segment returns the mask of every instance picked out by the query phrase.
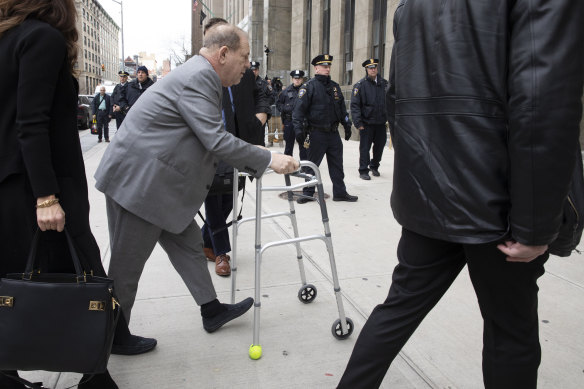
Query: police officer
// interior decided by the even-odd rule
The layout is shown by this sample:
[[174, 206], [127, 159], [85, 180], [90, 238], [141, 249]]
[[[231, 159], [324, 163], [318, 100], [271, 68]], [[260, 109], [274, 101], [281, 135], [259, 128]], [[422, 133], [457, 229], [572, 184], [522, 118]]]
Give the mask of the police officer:
[[[341, 201], [356, 202], [358, 198], [347, 193], [344, 182], [343, 161], [343, 146], [338, 133], [337, 125], [342, 124], [345, 130], [345, 140], [349, 140], [351, 133], [351, 125], [339, 84], [330, 79], [330, 67], [334, 56], [322, 54], [315, 57], [311, 63], [315, 69], [315, 77], [300, 87], [297, 100], [293, 110], [292, 120], [297, 140], [302, 143], [305, 141], [304, 131], [304, 124], [306, 120], [310, 142], [308, 150], [308, 160], [319, 166], [326, 153], [329, 172], [333, 185], [333, 201]], [[303, 188], [303, 196], [296, 201], [300, 204], [314, 200], [313, 195], [315, 190], [313, 186]]]
[[[363, 62], [362, 65], [366, 70], [366, 77], [358, 81], [353, 87], [350, 110], [352, 119], [355, 126], [359, 130], [360, 136], [360, 145], [359, 170], [360, 178], [366, 180], [370, 180], [369, 169], [374, 176], [380, 176], [378, 169], [387, 139], [387, 133], [386, 128], [387, 116], [385, 106], [385, 92], [389, 83], [378, 74], [378, 68], [379, 60], [371, 58]], [[370, 160], [370, 149], [373, 144], [373, 158]]]
[[[268, 84], [266, 80], [259, 76], [259, 72], [260, 64], [258, 61], [250, 61], [250, 69], [253, 73], [255, 77], [256, 87], [260, 90], [262, 94], [268, 97], [270, 108], [274, 103], [273, 89], [271, 85]], [[268, 146], [273, 146], [274, 134], [271, 130], [268, 133]], [[271, 116], [271, 108], [268, 114], [268, 121]]]
[[112, 116], [116, 118], [116, 127], [119, 129], [125, 117], [125, 114], [123, 109], [125, 104], [126, 98], [126, 91], [128, 83], [128, 79], [129, 73], [123, 70], [118, 72], [119, 75], [120, 83], [115, 86], [111, 96], [112, 112], [111, 111]]
[[[301, 70], [295, 70], [290, 73], [292, 80], [292, 84], [285, 89], [280, 94], [276, 104], [277, 109], [280, 111], [284, 129], [285, 148], [284, 153], [291, 156], [293, 155], [294, 143], [296, 138], [292, 121], [292, 113], [298, 94], [300, 88], [303, 83], [305, 72]], [[302, 142], [299, 142], [299, 148], [300, 160], [307, 160], [307, 151]]]

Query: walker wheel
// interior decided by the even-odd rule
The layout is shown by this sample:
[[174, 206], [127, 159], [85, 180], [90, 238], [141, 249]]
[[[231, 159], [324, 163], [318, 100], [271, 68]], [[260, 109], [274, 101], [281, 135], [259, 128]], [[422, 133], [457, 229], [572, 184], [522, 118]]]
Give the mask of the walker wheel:
[[300, 289], [298, 293], [298, 297], [301, 302], [305, 304], [311, 303], [316, 298], [317, 294], [317, 290], [315, 286], [311, 284], [307, 284], [300, 288]]
[[333, 336], [337, 339], [342, 340], [346, 339], [352, 334], [354, 327], [352, 320], [350, 318], [346, 317], [347, 328], [348, 332], [344, 334], [342, 333], [341, 320], [337, 319], [333, 324], [331, 329], [332, 333]]

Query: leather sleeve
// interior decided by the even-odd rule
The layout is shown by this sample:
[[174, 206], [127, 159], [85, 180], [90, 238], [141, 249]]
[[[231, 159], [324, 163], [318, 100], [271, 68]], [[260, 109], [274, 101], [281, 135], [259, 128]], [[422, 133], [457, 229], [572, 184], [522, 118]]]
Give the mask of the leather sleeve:
[[510, 10], [509, 19], [508, 101], [507, 105], [509, 120], [508, 126], [509, 180], [511, 203], [510, 222], [512, 237], [520, 243], [531, 245], [542, 245], [551, 243], [557, 235], [562, 216], [562, 207], [568, 191], [570, 180], [578, 155], [579, 124], [582, 112], [581, 100], [584, 80], [584, 1], [564, 0], [516, 0]]
[[62, 35], [57, 30], [47, 27], [37, 27], [24, 36], [18, 46], [15, 54], [19, 59], [20, 64], [17, 101], [16, 126], [24, 162], [34, 196], [39, 197], [57, 193], [59, 189], [52, 163], [49, 128], [52, 114], [53, 99], [55, 94], [58, 77], [67, 55], [65, 41]]

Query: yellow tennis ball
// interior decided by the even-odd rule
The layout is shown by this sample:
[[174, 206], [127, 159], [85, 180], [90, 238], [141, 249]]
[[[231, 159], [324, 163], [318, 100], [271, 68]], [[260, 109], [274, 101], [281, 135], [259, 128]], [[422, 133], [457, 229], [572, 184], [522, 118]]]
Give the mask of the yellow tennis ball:
[[262, 347], [259, 345], [254, 345], [252, 344], [249, 349], [249, 357], [254, 360], [261, 358], [262, 354]]

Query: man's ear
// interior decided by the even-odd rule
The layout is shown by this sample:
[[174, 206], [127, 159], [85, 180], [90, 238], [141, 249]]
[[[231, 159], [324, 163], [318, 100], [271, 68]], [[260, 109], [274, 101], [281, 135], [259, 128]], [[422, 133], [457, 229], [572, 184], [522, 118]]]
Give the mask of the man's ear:
[[225, 64], [227, 60], [226, 58], [228, 51], [229, 53], [229, 49], [227, 46], [223, 46], [219, 49], [218, 53], [219, 59], [219, 63], [224, 64]]

